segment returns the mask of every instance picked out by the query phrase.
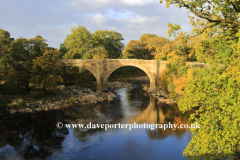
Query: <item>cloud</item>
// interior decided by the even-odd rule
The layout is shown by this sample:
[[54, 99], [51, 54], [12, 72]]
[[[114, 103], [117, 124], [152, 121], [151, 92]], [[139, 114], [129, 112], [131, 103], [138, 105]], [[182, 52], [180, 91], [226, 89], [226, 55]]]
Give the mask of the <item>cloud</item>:
[[109, 0], [68, 0], [66, 3], [73, 9], [76, 11], [78, 11], [84, 13], [90, 13], [94, 12], [96, 13], [101, 11], [106, 8], [110, 7], [117, 1]]
[[21, 37], [32, 38], [38, 35], [40, 35], [48, 40], [49, 46], [59, 48], [61, 42], [62, 44], [67, 35], [71, 33], [70, 29], [75, 28], [79, 25], [84, 25], [92, 33], [98, 30], [115, 30], [123, 35], [125, 45], [131, 40], [135, 40], [140, 38], [140, 35], [147, 33], [152, 33], [163, 37], [167, 37], [168, 23], [169, 22], [173, 24], [181, 24], [184, 31], [190, 30], [189, 18], [187, 16], [187, 11], [183, 8], [180, 9], [173, 6], [166, 8], [165, 4], [161, 4], [156, 0], [79, 0], [40, 0], [42, 1], [34, 0], [27, 0], [23, 1], [15, 0], [1, 1], [0, 12], [0, 19], [0, 28], [2, 28], [9, 31], [12, 37], [17, 38]]
[[121, 2], [125, 3], [125, 4], [133, 6], [140, 5], [144, 5], [149, 4], [155, 2], [152, 0], [121, 0]]
[[92, 19], [95, 23], [100, 24], [106, 24], [109, 20], [105, 15], [101, 14], [97, 14], [93, 16]]

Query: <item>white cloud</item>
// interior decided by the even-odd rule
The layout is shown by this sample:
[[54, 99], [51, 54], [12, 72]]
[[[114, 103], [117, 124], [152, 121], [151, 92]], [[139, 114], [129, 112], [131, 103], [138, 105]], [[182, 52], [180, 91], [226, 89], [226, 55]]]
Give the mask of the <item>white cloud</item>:
[[87, 13], [96, 12], [94, 13], [101, 11], [102, 9], [110, 7], [115, 2], [117, 1], [113, 0], [115, 1], [111, 0], [67, 0], [67, 3], [70, 7], [76, 11]]
[[97, 14], [93, 16], [92, 19], [95, 23], [100, 24], [106, 24], [109, 20], [107, 17], [101, 14]]
[[146, 23], [147, 19], [147, 17], [141, 16], [137, 16], [133, 18], [132, 17], [131, 22], [136, 24], [141, 23]]
[[125, 4], [133, 6], [138, 5], [146, 5], [147, 4], [155, 2], [152, 0], [121, 0], [121, 2], [125, 3]]
[[167, 38], [168, 22], [175, 24], [176, 23], [182, 25], [182, 30], [186, 31], [190, 29], [189, 19], [186, 14], [188, 12], [183, 8], [179, 9], [173, 6], [166, 8], [165, 4], [161, 4], [156, 0], [53, 0], [49, 1], [45, 0], [38, 1], [26, 0], [22, 3], [17, 0], [2, 1], [4, 2], [0, 5], [0, 15], [6, 15], [4, 16], [0, 16], [0, 27], [9, 31], [12, 37], [17, 38], [21, 37], [32, 38], [38, 35], [40, 35], [48, 40], [49, 46], [55, 47], [59, 47], [60, 43], [62, 43], [67, 35], [71, 33], [70, 29], [75, 28], [79, 25], [84, 25], [92, 33], [98, 30], [115, 30], [123, 35], [125, 45], [131, 40], [139, 39], [141, 34], [148, 33], [152, 33]]

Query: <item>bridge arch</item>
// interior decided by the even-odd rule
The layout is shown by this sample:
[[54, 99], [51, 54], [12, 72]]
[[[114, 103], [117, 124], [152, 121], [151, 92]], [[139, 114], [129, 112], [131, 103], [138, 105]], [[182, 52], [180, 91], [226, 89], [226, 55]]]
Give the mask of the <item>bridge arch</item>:
[[107, 74], [107, 80], [111, 74], [118, 69], [122, 67], [130, 66], [133, 67], [137, 68], [143, 71], [144, 71], [144, 72], [149, 78], [150, 80], [150, 76], [149, 73], [140, 67], [139, 66], [131, 65], [124, 65], [120, 66], [114, 68], [110, 68], [112, 69], [108, 71]]
[[[146, 70], [145, 70], [141, 67], [137, 65], [121, 65], [117, 66], [108, 70], [107, 73], [107, 82], [108, 80], [108, 79], [113, 72], [122, 67], [130, 66], [133, 67], [137, 68], [141, 70], [148, 76], [150, 84], [151, 84], [151, 80], [152, 81], [156, 80], [154, 79], [156, 78], [152, 76], [154, 75], [152, 75]], [[152, 84], [153, 83], [155, 82], [152, 82]]]
[[149, 77], [150, 83], [150, 88], [153, 92], [155, 90], [157, 82], [159, 77], [160, 65], [160, 61], [152, 60], [131, 59], [62, 59], [64, 60], [59, 60], [63, 62], [68, 66], [80, 66], [90, 71], [95, 77], [97, 81], [97, 90], [100, 91], [106, 91], [108, 88], [107, 84], [110, 74], [120, 67], [128, 66], [132, 66], [140, 69], [145, 72], [148, 77]]

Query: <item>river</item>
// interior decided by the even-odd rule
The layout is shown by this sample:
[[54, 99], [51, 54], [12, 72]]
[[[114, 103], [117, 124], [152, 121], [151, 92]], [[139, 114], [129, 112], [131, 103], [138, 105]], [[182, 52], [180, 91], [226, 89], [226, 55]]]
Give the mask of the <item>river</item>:
[[183, 151], [191, 139], [192, 135], [189, 129], [155, 129], [155, 130], [140, 128], [128, 130], [130, 128], [104, 129], [94, 129], [66, 128], [58, 129], [55, 125], [59, 122], [66, 124], [94, 124], [135, 124], [170, 124], [190, 124], [188, 120], [189, 114], [181, 114], [176, 106], [170, 106], [156, 103], [154, 99], [146, 93], [142, 91], [140, 85], [133, 85], [133, 87], [128, 88], [124, 88], [113, 90], [117, 95], [111, 103], [100, 104], [92, 106], [81, 106], [77, 105], [72, 107], [53, 111], [11, 115], [4, 117], [0, 117], [0, 159], [62, 159], [66, 160], [77, 159], [124, 159], [128, 160], [137, 159], [161, 159], [165, 160], [186, 159], [186, 157], [182, 157]]

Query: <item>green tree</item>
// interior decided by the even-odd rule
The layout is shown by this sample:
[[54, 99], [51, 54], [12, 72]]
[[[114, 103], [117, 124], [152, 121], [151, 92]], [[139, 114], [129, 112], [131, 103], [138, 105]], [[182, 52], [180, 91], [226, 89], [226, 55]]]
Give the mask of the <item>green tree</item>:
[[[121, 54], [124, 44], [121, 42], [123, 39], [121, 34], [115, 31], [100, 30], [96, 31], [92, 34], [83, 26], [79, 26], [76, 28], [71, 28], [72, 34], [67, 35], [67, 36], [63, 44], [60, 44], [60, 49], [61, 55], [64, 55], [64, 58], [69, 59], [90, 59], [94, 57], [111, 58], [119, 58]], [[99, 55], [98, 56], [95, 54], [99, 53]], [[107, 51], [106, 53], [104, 52]]]
[[67, 35], [67, 36], [62, 46], [67, 48], [66, 49], [68, 50], [66, 54], [64, 56], [65, 59], [87, 59], [91, 57], [91, 51], [93, 48], [93, 42], [91, 33], [87, 30], [85, 26], [79, 26], [76, 28], [72, 28], [71, 30], [72, 34]]
[[60, 49], [59, 50], [60, 54], [59, 59], [63, 59], [64, 55], [69, 51], [66, 47], [64, 43], [61, 43], [60, 45]]
[[5, 70], [4, 67], [7, 67], [1, 63], [3, 63], [2, 60], [3, 62], [2, 58], [9, 52], [10, 45], [12, 40], [15, 40], [12, 38], [10, 38], [10, 34], [9, 32], [4, 30], [0, 28], [0, 81], [3, 77], [2, 73], [3, 74], [2, 70]]
[[15, 40], [12, 38], [10, 38], [10, 34], [9, 32], [4, 30], [0, 28], [0, 58], [7, 54], [12, 40]]
[[[232, 155], [240, 158], [240, 121], [239, 117], [240, 113], [240, 78], [239, 80], [240, 69], [239, 65], [240, 59], [240, 41], [236, 42], [232, 40], [228, 41], [228, 45], [223, 45], [226, 41], [227, 37], [219, 39], [208, 44], [208, 46], [215, 49], [215, 53], [216, 59], [210, 62], [213, 64], [210, 70], [200, 68], [188, 71], [188, 83], [179, 101], [178, 105], [181, 111], [185, 112], [192, 109], [198, 108], [196, 112], [191, 115], [191, 119], [197, 122], [201, 125], [201, 129], [192, 129], [193, 137], [184, 152], [183, 155], [193, 159], [200, 159], [204, 158], [211, 159], [224, 158], [222, 159], [231, 158]], [[220, 67], [216, 65], [220, 62], [225, 66]], [[240, 37], [240, 32], [236, 35]], [[200, 49], [200, 51], [205, 52], [205, 50]], [[222, 60], [216, 61], [218, 60], [220, 56]]]
[[[160, 4], [161, 3], [165, 2], [167, 8], [172, 4], [176, 4], [176, 7], [182, 8], [183, 7], [185, 8], [195, 15], [196, 17], [201, 18], [207, 20], [207, 25], [201, 28], [194, 28], [193, 31], [194, 32], [198, 35], [203, 33], [206, 29], [211, 28], [218, 27], [218, 31], [222, 36], [223, 37], [227, 36], [226, 37], [228, 38], [224, 40], [232, 39], [236, 39], [236, 33], [237, 33], [240, 26], [240, 20], [239, 22], [240, 12], [240, 1], [238, 0], [222, 0], [224, 1], [214, 0], [209, 1], [207, 0], [196, 1], [174, 0], [160, 0]], [[180, 25], [174, 24], [176, 25], [169, 24], [170, 29], [168, 33], [170, 35], [181, 28]], [[196, 23], [200, 21], [199, 18], [195, 21], [193, 16], [188, 16], [191, 20], [191, 24], [196, 27]]]
[[95, 43], [94, 44], [94, 49], [97, 45], [97, 47], [104, 47], [108, 53], [108, 58], [112, 59], [116, 59], [119, 58], [124, 47], [124, 43], [120, 42], [124, 40], [121, 34], [115, 31], [99, 30], [97, 31], [95, 31], [92, 35]]
[[31, 75], [30, 82], [34, 84], [37, 87], [42, 89], [53, 88], [58, 84], [61, 83], [63, 83], [63, 78], [66, 73], [66, 65], [58, 60], [60, 54], [59, 50], [55, 49], [57, 50], [48, 50], [44, 52], [43, 56], [37, 57], [37, 59], [34, 63], [31, 70]]
[[[29, 88], [30, 71], [32, 68], [35, 59], [39, 56], [43, 55], [43, 53], [47, 48], [48, 44], [47, 44], [45, 39], [44, 39], [40, 36], [36, 36], [35, 38], [29, 39], [23, 38], [19, 38], [14, 41], [12, 41], [9, 49], [9, 53], [4, 56], [1, 61], [4, 66], [4, 70], [3, 70], [5, 82], [4, 86], [8, 87], [6, 89], [7, 91], [9, 87], [13, 82], [15, 86], [15, 90], [21, 89], [25, 89]], [[11, 73], [9, 76], [9, 72]], [[10, 79], [7, 78], [9, 77]]]
[[95, 47], [92, 51], [92, 55], [91, 53], [92, 57], [90, 58], [95, 59], [107, 59], [108, 58], [108, 54], [107, 50], [103, 47]]

